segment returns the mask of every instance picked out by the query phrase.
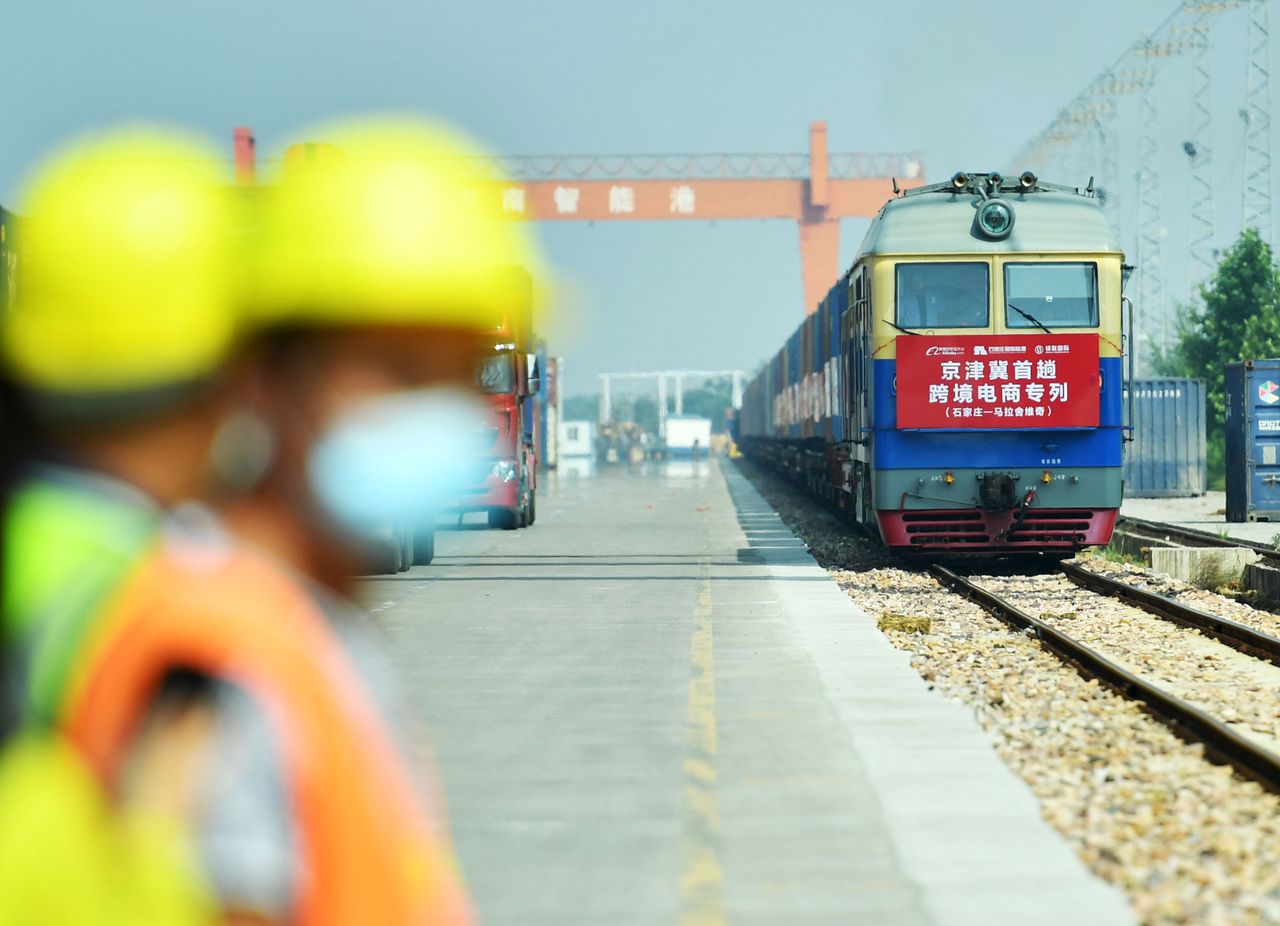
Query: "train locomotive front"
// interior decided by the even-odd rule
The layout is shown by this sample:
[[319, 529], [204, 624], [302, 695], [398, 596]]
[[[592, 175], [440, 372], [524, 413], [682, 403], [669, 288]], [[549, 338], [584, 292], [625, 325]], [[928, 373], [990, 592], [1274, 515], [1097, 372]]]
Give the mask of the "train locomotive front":
[[739, 428], [745, 453], [789, 473], [894, 548], [919, 552], [1065, 552], [1109, 542], [1121, 501], [1123, 350], [1122, 300], [1123, 253], [1092, 191], [1045, 184], [1029, 173], [1008, 181], [997, 174], [958, 174], [946, 183], [914, 189], [889, 201], [872, 222], [854, 265], [745, 393]]

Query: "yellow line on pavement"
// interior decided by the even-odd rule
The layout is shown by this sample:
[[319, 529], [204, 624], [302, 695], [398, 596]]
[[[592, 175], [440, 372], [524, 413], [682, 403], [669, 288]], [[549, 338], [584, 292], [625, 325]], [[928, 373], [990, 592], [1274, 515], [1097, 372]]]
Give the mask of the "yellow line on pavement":
[[680, 926], [724, 926], [727, 922], [724, 904], [724, 875], [719, 856], [720, 820], [716, 789], [718, 752], [714, 644], [709, 550], [704, 550], [701, 557], [691, 644], [691, 673], [688, 696], [686, 757], [683, 765], [685, 798], [680, 887]]

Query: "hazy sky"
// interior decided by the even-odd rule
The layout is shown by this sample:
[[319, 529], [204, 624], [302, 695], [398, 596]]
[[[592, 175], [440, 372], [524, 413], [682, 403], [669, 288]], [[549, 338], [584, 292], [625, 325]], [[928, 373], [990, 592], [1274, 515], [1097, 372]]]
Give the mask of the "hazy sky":
[[[405, 109], [444, 114], [508, 153], [802, 152], [810, 119], [828, 120], [832, 151], [920, 150], [933, 180], [961, 169], [996, 169], [1141, 32], [1157, 26], [1175, 4], [1169, 0], [1025, 0], [987, 3], [718, 0], [639, 2], [490, 2], [239, 0], [186, 4], [165, 0], [5, 0], [0, 9], [0, 87], [4, 87], [0, 149], [0, 202], [10, 203], [22, 175], [50, 147], [82, 130], [134, 117], [177, 122], [229, 143], [232, 125], [253, 126], [263, 155], [277, 153], [316, 119], [366, 110]], [[581, 292], [574, 324], [552, 329], [553, 350], [567, 358], [570, 392], [595, 391], [597, 371], [683, 367], [753, 367], [778, 347], [803, 313], [796, 226], [786, 221], [542, 225], [545, 247]], [[863, 223], [847, 221], [842, 232], [842, 262], [847, 263], [861, 236]]]

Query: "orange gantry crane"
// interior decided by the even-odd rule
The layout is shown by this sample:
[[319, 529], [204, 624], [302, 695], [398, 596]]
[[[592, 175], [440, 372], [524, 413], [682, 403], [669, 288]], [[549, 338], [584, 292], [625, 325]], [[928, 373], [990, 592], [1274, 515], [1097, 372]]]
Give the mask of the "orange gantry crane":
[[[873, 217], [894, 191], [922, 185], [925, 165], [917, 153], [894, 154], [828, 153], [826, 122], [810, 124], [808, 154], [561, 156], [499, 156], [477, 165], [477, 195], [497, 197], [496, 205], [514, 219], [541, 221], [608, 221], [788, 219], [798, 223], [805, 309], [812, 314], [838, 273], [839, 223], [842, 218]], [[236, 178], [240, 182], [252, 182], [254, 174], [254, 143], [251, 131], [235, 129]]]

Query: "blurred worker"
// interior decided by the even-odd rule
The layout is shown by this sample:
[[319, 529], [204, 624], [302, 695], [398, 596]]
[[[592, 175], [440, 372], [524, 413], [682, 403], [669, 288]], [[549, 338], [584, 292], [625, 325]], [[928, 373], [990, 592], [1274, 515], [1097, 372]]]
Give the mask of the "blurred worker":
[[[48, 676], [28, 658], [61, 600], [101, 601], [144, 554], [162, 521], [163, 509], [198, 492], [210, 444], [221, 417], [218, 383], [236, 331], [228, 232], [232, 226], [226, 193], [220, 189], [211, 150], [180, 135], [137, 129], [73, 146], [49, 163], [28, 190], [14, 301], [4, 306], [3, 523], [3, 603], [0, 620], [6, 707], [11, 719], [24, 708], [32, 678]], [[189, 924], [211, 922], [214, 910], [166, 803], [125, 783], [108, 796], [77, 754], [56, 732], [28, 729], [9, 736], [0, 759], [0, 922]], [[133, 781], [162, 792], [175, 782], [168, 752], [147, 750], [136, 757]]]
[[385, 674], [358, 639], [360, 626], [344, 604], [307, 577], [339, 592], [349, 590], [363, 550], [392, 520], [425, 517], [458, 490], [478, 447], [472, 447], [485, 407], [473, 393], [476, 361], [489, 352], [511, 284], [498, 267], [532, 259], [520, 227], [469, 203], [460, 171], [476, 150], [444, 130], [396, 126], [332, 132], [336, 151], [312, 148], [262, 207], [256, 323], [267, 329], [239, 411], [231, 416], [214, 452], [215, 469], [241, 494], [224, 506], [227, 525], [262, 553], [242, 549], [211, 520], [202, 531], [170, 532], [92, 622], [96, 631], [67, 674], [55, 714], [108, 782], [128, 777], [135, 757], [151, 743], [187, 744], [181, 801], [198, 831], [199, 850], [229, 920], [309, 924], [470, 922], [471, 916], [440, 816], [426, 812], [386, 717], [389, 699], [377, 696]]
[[3, 322], [4, 375], [12, 384], [8, 429], [23, 442], [6, 441], [11, 486], [4, 517], [4, 585], [1, 629], [8, 640], [20, 639], [51, 600], [73, 584], [105, 579], [108, 572], [121, 570], [147, 545], [166, 508], [194, 496], [202, 489], [210, 447], [227, 405], [217, 386], [236, 334], [231, 247], [232, 214], [209, 148], [180, 136], [139, 129], [71, 147], [36, 177], [23, 201], [29, 215], [22, 232], [19, 298], [6, 311]]

